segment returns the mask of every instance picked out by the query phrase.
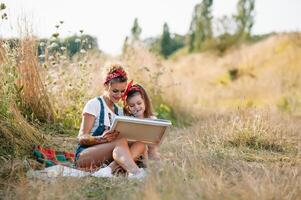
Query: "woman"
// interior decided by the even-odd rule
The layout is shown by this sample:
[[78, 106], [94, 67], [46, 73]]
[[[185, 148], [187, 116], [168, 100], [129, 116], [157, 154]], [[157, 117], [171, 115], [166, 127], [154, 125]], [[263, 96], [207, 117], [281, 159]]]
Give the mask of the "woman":
[[79, 144], [76, 151], [76, 164], [78, 168], [82, 168], [92, 170], [100, 166], [107, 161], [116, 161], [106, 167], [100, 169], [92, 175], [99, 177], [112, 177], [112, 171], [119, 165], [129, 173], [129, 177], [136, 178], [144, 177], [145, 172], [136, 165], [135, 160], [141, 156], [146, 151], [146, 145], [141, 142], [135, 142], [129, 147], [127, 140], [124, 138], [117, 138], [119, 132], [110, 132], [109, 128], [115, 115], [123, 114], [122, 109], [116, 105], [122, 97], [125, 91], [127, 84], [127, 75], [123, 68], [120, 64], [111, 64], [109, 67], [105, 76], [104, 83], [105, 90], [103, 95], [90, 100], [85, 106], [83, 111], [81, 127], [78, 136]]

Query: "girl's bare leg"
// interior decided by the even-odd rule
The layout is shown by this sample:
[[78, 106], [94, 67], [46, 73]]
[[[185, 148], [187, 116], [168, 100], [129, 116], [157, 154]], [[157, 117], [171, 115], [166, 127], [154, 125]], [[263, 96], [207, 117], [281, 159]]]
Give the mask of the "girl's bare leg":
[[158, 146], [156, 145], [149, 145], [148, 148], [148, 157], [152, 160], [160, 160], [160, 154], [158, 152]]
[[[144, 143], [140, 142], [133, 142], [135, 143], [131, 144], [130, 148], [130, 152], [133, 160], [136, 161], [142, 154], [143, 156], [145, 152], [147, 147]], [[112, 170], [113, 171], [119, 166], [117, 162], [115, 160], [111, 162], [109, 166]]]
[[79, 168], [83, 168], [92, 170], [93, 169], [100, 166], [100, 165], [106, 161], [114, 159], [119, 165], [129, 172], [134, 173], [138, 172], [139, 170], [138, 166], [137, 166], [132, 158], [132, 156], [126, 139], [122, 138], [114, 140], [112, 142], [108, 143], [101, 144], [90, 147], [81, 152], [79, 158], [76, 163]]

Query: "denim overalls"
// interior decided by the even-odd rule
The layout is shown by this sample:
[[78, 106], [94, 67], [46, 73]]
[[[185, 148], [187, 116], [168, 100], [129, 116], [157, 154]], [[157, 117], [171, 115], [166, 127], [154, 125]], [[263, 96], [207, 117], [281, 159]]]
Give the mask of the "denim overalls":
[[[101, 108], [100, 111], [99, 121], [99, 125], [96, 130], [92, 133], [92, 136], [97, 136], [102, 135], [105, 129], [104, 120], [105, 113], [104, 109], [104, 105], [102, 100], [99, 96], [97, 99], [99, 100]], [[75, 159], [76, 161], [79, 157], [79, 154], [85, 149], [89, 147], [90, 146], [86, 146], [78, 144], [75, 154]], [[118, 108], [114, 103], [114, 112], [117, 116], [118, 114]]]

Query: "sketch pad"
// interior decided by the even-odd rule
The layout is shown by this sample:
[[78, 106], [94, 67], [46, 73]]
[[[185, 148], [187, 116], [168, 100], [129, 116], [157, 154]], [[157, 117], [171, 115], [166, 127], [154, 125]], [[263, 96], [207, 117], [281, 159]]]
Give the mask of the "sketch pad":
[[114, 119], [113, 123], [110, 130], [115, 130], [120, 132], [120, 133], [119, 137], [123, 137], [128, 139], [128, 141], [139, 141], [150, 144], [160, 144], [166, 131], [168, 127], [172, 125], [171, 121], [167, 120], [157, 119], [140, 119], [132, 117], [122, 116], [116, 116]]

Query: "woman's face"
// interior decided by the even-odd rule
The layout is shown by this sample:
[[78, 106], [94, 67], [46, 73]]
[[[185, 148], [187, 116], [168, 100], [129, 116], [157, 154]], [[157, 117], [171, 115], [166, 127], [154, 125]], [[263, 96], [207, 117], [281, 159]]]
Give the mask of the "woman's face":
[[124, 94], [127, 84], [127, 82], [121, 82], [123, 83], [117, 82], [115, 83], [113, 83], [109, 85], [106, 85], [105, 89], [107, 93], [106, 94], [106, 95], [110, 100], [111, 101], [114, 103], [118, 103], [122, 97], [123, 93]]
[[131, 114], [138, 118], [144, 118], [145, 107], [145, 103], [141, 95], [139, 94], [137, 95], [135, 95], [128, 99], [127, 100], [128, 108]]

